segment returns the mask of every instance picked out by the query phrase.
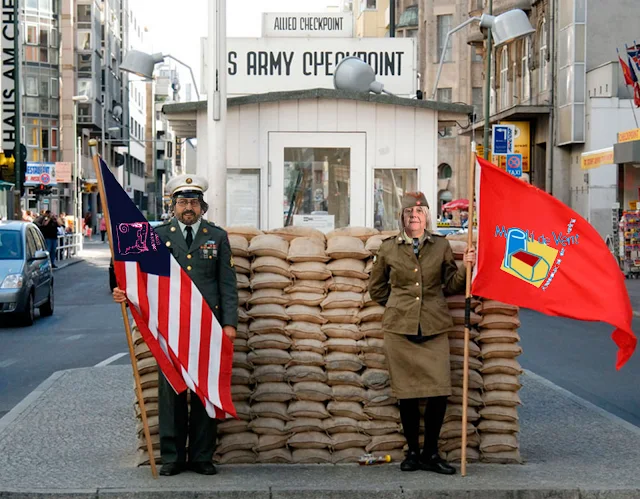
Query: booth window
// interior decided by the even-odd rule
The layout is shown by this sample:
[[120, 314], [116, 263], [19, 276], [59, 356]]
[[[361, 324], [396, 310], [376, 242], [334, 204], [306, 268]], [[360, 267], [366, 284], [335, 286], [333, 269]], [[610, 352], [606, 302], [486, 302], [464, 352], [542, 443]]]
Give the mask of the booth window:
[[227, 224], [230, 226], [252, 226], [258, 228], [260, 227], [260, 169], [228, 169], [227, 176]]
[[374, 172], [374, 227], [379, 230], [395, 230], [399, 229], [399, 219], [401, 199], [405, 192], [412, 192], [417, 190], [417, 169], [376, 169]]
[[284, 179], [283, 226], [293, 225], [294, 215], [332, 215], [335, 228], [346, 227], [350, 222], [350, 148], [323, 148], [304, 147], [300, 148], [284, 148]]

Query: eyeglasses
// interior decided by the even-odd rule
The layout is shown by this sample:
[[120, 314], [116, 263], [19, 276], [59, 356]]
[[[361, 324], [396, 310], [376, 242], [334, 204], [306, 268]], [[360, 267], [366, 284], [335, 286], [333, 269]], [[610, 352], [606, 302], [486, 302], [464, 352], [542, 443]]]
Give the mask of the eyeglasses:
[[189, 205], [193, 206], [194, 207], [199, 207], [200, 205], [200, 201], [196, 199], [180, 199], [176, 201], [176, 205], [181, 207], [185, 207]]

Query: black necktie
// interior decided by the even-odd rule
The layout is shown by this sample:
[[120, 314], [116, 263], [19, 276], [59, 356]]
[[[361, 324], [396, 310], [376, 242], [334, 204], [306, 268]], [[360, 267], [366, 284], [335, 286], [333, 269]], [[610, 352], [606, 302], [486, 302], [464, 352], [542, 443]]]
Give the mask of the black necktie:
[[193, 228], [190, 226], [185, 226], [186, 234], [185, 240], [188, 248], [190, 248], [191, 245], [193, 241]]

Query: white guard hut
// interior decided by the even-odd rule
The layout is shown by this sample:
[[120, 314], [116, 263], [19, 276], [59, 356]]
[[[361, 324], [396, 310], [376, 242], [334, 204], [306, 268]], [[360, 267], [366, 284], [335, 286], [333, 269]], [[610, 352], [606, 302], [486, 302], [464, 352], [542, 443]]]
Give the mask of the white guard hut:
[[[227, 133], [227, 225], [252, 225], [264, 230], [290, 225], [307, 225], [326, 231], [347, 226], [366, 226], [384, 230], [398, 229], [399, 199], [405, 191], [422, 190], [434, 209], [439, 189], [437, 174], [438, 130], [468, 121], [472, 106], [381, 95], [353, 93], [329, 89], [313, 89], [259, 94], [228, 98]], [[165, 104], [163, 110], [178, 138], [200, 138], [197, 149], [197, 164], [206, 164], [207, 101]], [[434, 223], [437, 210], [431, 209]]]

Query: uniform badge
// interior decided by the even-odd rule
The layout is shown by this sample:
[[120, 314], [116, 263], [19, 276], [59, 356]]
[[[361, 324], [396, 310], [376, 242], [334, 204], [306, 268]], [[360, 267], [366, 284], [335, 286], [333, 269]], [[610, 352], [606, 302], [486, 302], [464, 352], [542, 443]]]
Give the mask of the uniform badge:
[[201, 259], [212, 259], [217, 257], [218, 250], [216, 242], [212, 240], [209, 240], [199, 247], [199, 255]]
[[234, 260], [232, 255], [230, 258], [230, 265], [233, 269], [234, 265]]

